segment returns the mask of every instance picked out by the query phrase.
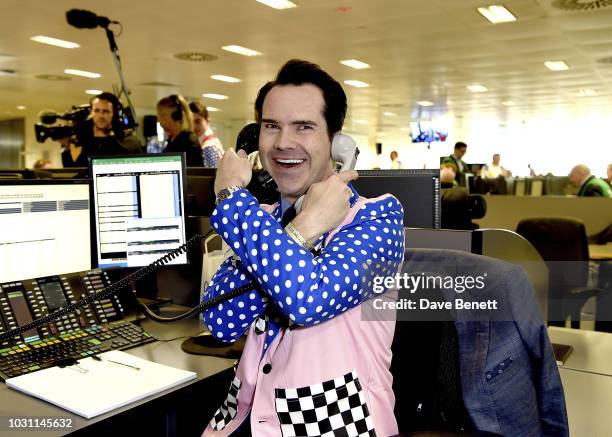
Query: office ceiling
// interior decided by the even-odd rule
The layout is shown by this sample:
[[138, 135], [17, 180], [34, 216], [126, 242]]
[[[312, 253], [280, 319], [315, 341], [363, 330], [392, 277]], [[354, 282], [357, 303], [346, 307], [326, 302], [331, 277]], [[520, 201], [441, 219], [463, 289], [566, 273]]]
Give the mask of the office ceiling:
[[[220, 109], [213, 117], [221, 121], [252, 119], [252, 106], [257, 91], [287, 59], [297, 57], [317, 62], [339, 80], [361, 80], [371, 85], [367, 88], [355, 88], [345, 85], [350, 105], [348, 128], [353, 130], [387, 132], [406, 128], [410, 121], [450, 114], [456, 117], [493, 116], [502, 121], [539, 115], [601, 111], [608, 113], [612, 103], [612, 4], [611, 0], [504, 0], [503, 5], [519, 19], [514, 22], [492, 25], [475, 10], [489, 3], [482, 0], [295, 0], [297, 8], [279, 11], [252, 0], [167, 0], [86, 2], [73, 0], [1, 0], [0, 11], [0, 67], [0, 93], [0, 119], [19, 116], [18, 104], [26, 106], [28, 112], [51, 108], [60, 111], [87, 101], [86, 89], [110, 89], [118, 80], [104, 30], [77, 29], [67, 24], [64, 13], [71, 8], [85, 8], [123, 23], [123, 32], [117, 39], [133, 102], [137, 108], [154, 108], [157, 99], [174, 92], [195, 98], [203, 93], [217, 93], [230, 97], [222, 101], [205, 99], [206, 104]], [[99, 80], [70, 76], [68, 81], [41, 80], [40, 75], [63, 75], [66, 67], [102, 73]], [[28, 38], [35, 35], [44, 35], [80, 43], [80, 48], [70, 50], [36, 43]], [[222, 45], [236, 44], [263, 52], [262, 56], [246, 57], [221, 50]], [[209, 54], [217, 59], [200, 63], [177, 59], [174, 55], [187, 52]], [[356, 58], [371, 65], [367, 70], [354, 70], [338, 63], [342, 59]], [[562, 60], [571, 67], [567, 71], [552, 72], [543, 63]], [[234, 85], [209, 78], [215, 73], [237, 77], [243, 81]], [[487, 93], [472, 93], [465, 87], [477, 83], [488, 87]], [[415, 102], [425, 100], [435, 103], [432, 107], [421, 107]], [[581, 90], [594, 90], [595, 96], [580, 96]]]

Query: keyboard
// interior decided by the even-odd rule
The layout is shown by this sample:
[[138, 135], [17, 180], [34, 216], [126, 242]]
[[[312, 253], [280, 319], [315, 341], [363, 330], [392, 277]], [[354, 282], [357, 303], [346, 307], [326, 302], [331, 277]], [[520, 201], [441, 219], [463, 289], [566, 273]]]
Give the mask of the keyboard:
[[0, 349], [0, 379], [3, 380], [61, 364], [72, 358], [77, 359], [84, 358], [111, 350], [122, 350], [155, 341], [153, 337], [140, 327], [125, 321], [119, 321], [106, 326], [96, 325], [55, 336]]

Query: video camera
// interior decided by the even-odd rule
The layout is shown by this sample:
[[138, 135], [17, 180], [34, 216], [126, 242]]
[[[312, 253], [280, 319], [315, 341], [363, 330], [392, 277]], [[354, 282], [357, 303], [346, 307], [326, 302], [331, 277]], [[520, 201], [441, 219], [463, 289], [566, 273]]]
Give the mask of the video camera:
[[[79, 133], [86, 129], [87, 121], [91, 111], [91, 107], [88, 103], [84, 105], [73, 106], [71, 110], [63, 113], [58, 113], [51, 111], [45, 111], [40, 116], [41, 123], [35, 123], [35, 128], [36, 140], [41, 143], [45, 142], [48, 137], [54, 140], [75, 136], [79, 139]], [[61, 126], [51, 126], [59, 120], [65, 120], [68, 124]]]
[[[36, 140], [41, 143], [45, 142], [48, 137], [56, 141], [62, 138], [73, 137], [77, 144], [81, 144], [92, 135], [93, 124], [90, 118], [91, 107], [88, 103], [80, 106], [73, 106], [71, 110], [63, 113], [58, 113], [51, 111], [46, 111], [40, 114], [40, 119], [41, 123], [36, 123], [35, 128]], [[134, 115], [129, 107], [123, 107], [119, 101], [118, 105], [117, 124], [112, 127], [117, 137], [122, 138], [126, 134], [137, 126]], [[68, 124], [61, 126], [52, 126], [59, 120], [64, 120]]]

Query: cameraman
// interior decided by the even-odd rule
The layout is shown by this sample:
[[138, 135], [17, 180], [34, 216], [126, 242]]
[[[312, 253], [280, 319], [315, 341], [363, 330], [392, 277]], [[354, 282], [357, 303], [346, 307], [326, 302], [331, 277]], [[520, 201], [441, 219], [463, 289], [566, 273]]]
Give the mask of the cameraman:
[[70, 139], [68, 147], [62, 153], [62, 160], [64, 167], [77, 167], [87, 166], [87, 157], [102, 155], [117, 155], [142, 153], [142, 146], [134, 134], [126, 131], [120, 117], [122, 107], [118, 99], [113, 93], [104, 92], [90, 99], [91, 111], [91, 119], [86, 122], [84, 126], [77, 126], [77, 136]]

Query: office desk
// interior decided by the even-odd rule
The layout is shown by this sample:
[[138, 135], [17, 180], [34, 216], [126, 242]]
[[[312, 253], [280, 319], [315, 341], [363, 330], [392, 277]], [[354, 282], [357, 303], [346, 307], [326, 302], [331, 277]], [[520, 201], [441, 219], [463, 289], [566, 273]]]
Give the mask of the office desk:
[[[192, 355], [182, 352], [180, 347], [184, 338], [164, 342], [158, 341], [124, 351], [141, 358], [197, 373], [197, 379], [173, 388], [88, 420], [41, 400], [10, 389], [4, 384], [0, 384], [0, 436], [38, 437], [63, 435], [81, 430], [77, 435], [98, 435], [98, 432], [88, 432], [87, 427], [91, 429], [92, 425], [105, 426], [111, 422], [132, 423], [129, 415], [134, 412], [146, 417], [148, 407], [155, 406], [154, 415], [162, 414], [164, 398], [182, 395], [192, 397], [202, 406], [208, 398], [213, 404], [218, 402], [213, 398], [224, 399], [226, 393], [222, 393], [227, 387], [208, 393], [207, 383], [217, 378], [221, 380], [220, 385], [223, 386], [223, 372], [233, 367], [234, 360], [205, 356]], [[177, 337], [195, 335], [203, 330], [203, 324], [197, 319], [191, 319], [171, 324], [159, 324], [146, 320], [141, 324], [149, 333], [159, 339], [172, 339]], [[17, 417], [72, 418], [72, 429], [49, 431], [8, 429], [8, 419]], [[202, 431], [209, 418], [202, 407], [193, 414], [194, 427]], [[174, 435], [171, 428], [167, 432], [154, 425], [155, 435]], [[171, 416], [169, 423], [164, 422], [166, 427], [173, 428]], [[122, 429], [116, 429], [117, 435], [125, 434]], [[166, 403], [172, 404], [175, 402], [174, 398]], [[151, 417], [151, 421], [161, 419]], [[142, 426], [139, 422], [135, 426]]]
[[566, 369], [560, 366], [560, 375], [564, 389], [569, 423], [570, 436], [577, 436], [602, 437], [610, 435], [610, 413], [612, 409], [612, 377]]
[[588, 245], [589, 255], [590, 260], [612, 260], [612, 243], [608, 243], [603, 245], [591, 244]]
[[556, 327], [549, 327], [548, 332], [552, 342], [572, 345], [574, 349], [566, 361], [564, 366], [558, 366], [565, 394], [571, 436], [610, 436], [610, 413], [612, 409], [612, 334], [600, 332]]
[[551, 342], [555, 343], [571, 345], [573, 350], [564, 364], [561, 368], [585, 372], [595, 373], [612, 377], [612, 335], [611, 333], [556, 327], [549, 327], [548, 330]]

